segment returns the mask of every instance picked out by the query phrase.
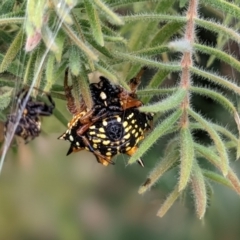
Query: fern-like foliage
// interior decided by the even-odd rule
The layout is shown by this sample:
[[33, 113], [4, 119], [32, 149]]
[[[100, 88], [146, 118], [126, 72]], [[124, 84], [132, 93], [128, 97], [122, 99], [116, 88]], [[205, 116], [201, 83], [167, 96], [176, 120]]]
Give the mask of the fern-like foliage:
[[[63, 73], [68, 65], [73, 77], [74, 91], [77, 97], [81, 93], [87, 105], [91, 107], [91, 99], [88, 87], [88, 74], [96, 70], [115, 83], [117, 82], [127, 88], [127, 81], [135, 75], [142, 66], [148, 66], [153, 75], [144, 90], [139, 90], [138, 93], [145, 105], [140, 108], [141, 111], [156, 113], [154, 130], [150, 132], [137, 151], [129, 160], [129, 164], [133, 163], [144, 154], [162, 137], [170, 134], [174, 137], [166, 145], [163, 156], [156, 160], [157, 164], [138, 191], [141, 195], [154, 185], [164, 173], [174, 168], [178, 169], [179, 176], [175, 187], [162, 205], [157, 215], [162, 217], [183, 192], [191, 187], [194, 198], [197, 216], [201, 219], [204, 215], [207, 207], [207, 188], [210, 180], [229, 187], [240, 194], [240, 182], [230, 166], [230, 160], [238, 159], [240, 155], [239, 135], [240, 127], [240, 120], [235, 102], [225, 95], [226, 91], [231, 95], [238, 97], [240, 93], [240, 87], [232, 78], [221, 75], [218, 70], [208, 70], [218, 60], [229, 66], [233, 70], [240, 71], [240, 61], [234, 56], [224, 50], [224, 46], [230, 41], [240, 43], [239, 25], [240, 9], [238, 1], [209, 0], [169, 1], [109, 0], [104, 2], [100, 0], [90, 0], [78, 1], [74, 0], [50, 1], [45, 0], [27, 1], [18, 1], [4, 0], [0, 6], [0, 68], [1, 100], [1, 110], [9, 105], [9, 91], [16, 86], [16, 82], [30, 85], [34, 79], [34, 86], [48, 92], [51, 91], [56, 98], [60, 96], [57, 92], [63, 90]], [[237, 132], [231, 132], [226, 128], [204, 117], [194, 105], [192, 100], [194, 95], [200, 95], [211, 99], [221, 105], [229, 114], [229, 119], [235, 120]], [[215, 33], [217, 41], [214, 47], [204, 42], [199, 41], [197, 35], [197, 27]], [[211, 140], [211, 144], [207, 145], [197, 141], [193, 133], [198, 130], [205, 131]], [[170, 88], [161, 88], [162, 83], [171, 75], [174, 85]], [[199, 15], [199, 8], [215, 17], [208, 19]], [[54, 113], [60, 121], [66, 124], [67, 120], [58, 110]], [[214, 166], [213, 170], [205, 170], [202, 158]], [[200, 66], [200, 59], [203, 54], [209, 56], [206, 64]], [[235, 159], [231, 159], [229, 154], [230, 150], [235, 152]], [[157, 102], [155, 96], [162, 96], [161, 100]], [[194, 81], [195, 77], [199, 82]]]

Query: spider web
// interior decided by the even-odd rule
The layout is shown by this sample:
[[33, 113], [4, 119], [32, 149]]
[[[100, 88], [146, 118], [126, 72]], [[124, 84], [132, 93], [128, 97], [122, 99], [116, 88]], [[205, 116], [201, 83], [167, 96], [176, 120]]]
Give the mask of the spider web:
[[[14, 125], [10, 124], [9, 124], [7, 129], [6, 132], [4, 144], [3, 143], [1, 151], [0, 168], [0, 173], [1, 173], [6, 155], [11, 143], [15, 133], [17, 127], [21, 118], [26, 105], [33, 90], [34, 89], [43, 66], [46, 59], [51, 48], [55, 41], [57, 35], [60, 29], [65, 18], [69, 13], [72, 9], [69, 7], [64, 8], [69, 10], [65, 11], [63, 16], [55, 21], [53, 25], [53, 29], [52, 31], [53, 33], [49, 43], [46, 47], [46, 49], [41, 58], [38, 68], [37, 68], [26, 96], [22, 102], [20, 109], [19, 106], [18, 101], [14, 101], [11, 103], [10, 110], [9, 114], [13, 114], [16, 109], [15, 115], [16, 113], [16, 121]], [[14, 100], [21, 87], [21, 82], [19, 82], [16, 76], [14, 83], [15, 81], [15, 83], [13, 96]], [[66, 6], [65, 2], [62, 0], [58, 2], [57, 6], [58, 8]], [[23, 59], [25, 59], [28, 53], [27, 53], [25, 49], [20, 52], [20, 56], [23, 55]], [[24, 71], [20, 72], [22, 67], [18, 67], [17, 72], [20, 73], [16, 75], [20, 76], [24, 76]], [[27, 14], [25, 14], [24, 18], [25, 20], [23, 26], [24, 30], [26, 26], [26, 24]], [[28, 2], [30, 1], [32, 0], [28, 0]]]

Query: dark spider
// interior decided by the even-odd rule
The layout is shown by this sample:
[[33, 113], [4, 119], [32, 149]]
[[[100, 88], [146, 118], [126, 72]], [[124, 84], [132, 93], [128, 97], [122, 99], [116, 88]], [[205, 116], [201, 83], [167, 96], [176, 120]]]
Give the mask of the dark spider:
[[46, 94], [48, 99], [51, 105], [47, 105], [46, 103], [34, 100], [31, 96], [28, 99], [24, 108], [23, 110], [23, 104], [25, 103], [28, 92], [28, 89], [22, 89], [16, 96], [17, 104], [17, 108], [15, 112], [9, 115], [8, 115], [4, 130], [6, 137], [7, 131], [9, 131], [13, 128], [17, 121], [19, 113], [21, 113], [21, 116], [18, 124], [15, 131], [15, 135], [22, 137], [25, 141], [25, 143], [27, 143], [31, 140], [32, 140], [40, 134], [41, 130], [41, 122], [40, 117], [43, 116], [50, 116], [53, 112], [54, 107], [55, 109], [55, 104], [53, 100], [49, 94]]
[[137, 99], [136, 90], [141, 81], [141, 77], [145, 69], [143, 67], [136, 77], [130, 80], [130, 92], [126, 90], [119, 85], [115, 85], [110, 82], [107, 78], [100, 76], [100, 81], [97, 83], [91, 83], [90, 86], [91, 96], [93, 101], [93, 105], [91, 110], [87, 110], [87, 107], [82, 98], [80, 101], [80, 109], [77, 109], [74, 98], [71, 92], [72, 86], [68, 86], [68, 69], [66, 70], [65, 75], [64, 83], [65, 95], [67, 99], [67, 107], [69, 111], [73, 114], [73, 119], [68, 125], [68, 127], [71, 127], [71, 122], [77, 118], [81, 122], [81, 127], [77, 130], [79, 135], [81, 135], [93, 124], [97, 121], [111, 115], [119, 113], [129, 108], [138, 107], [142, 105], [141, 101]]
[[[137, 150], [136, 146], [140, 140], [144, 138], [144, 133], [151, 128], [152, 114], [141, 113], [137, 108], [142, 105], [141, 101], [137, 99], [136, 90], [139, 84], [144, 69], [142, 69], [136, 77], [130, 80], [130, 87], [131, 91], [129, 92], [120, 86], [111, 84], [109, 80], [101, 76], [99, 82], [90, 84], [90, 89], [93, 102], [93, 106], [91, 110], [88, 110], [85, 104], [82, 100], [78, 111], [75, 105], [75, 101], [71, 93], [71, 87], [68, 86], [67, 81], [67, 76], [66, 74], [64, 83], [68, 109], [74, 115], [72, 120], [68, 123], [68, 130], [58, 138], [70, 141], [71, 143], [69, 150], [67, 154], [85, 149], [94, 153], [98, 161], [104, 165], [108, 165], [109, 163], [113, 163], [111, 159], [116, 155], [120, 153], [125, 153], [132, 156]], [[139, 163], [143, 166], [142, 162], [139, 158]]]
[[[84, 134], [80, 136], [77, 134], [77, 130], [80, 126], [80, 122], [76, 121], [72, 128], [67, 130], [59, 139], [69, 140], [71, 144], [67, 155], [71, 154], [69, 153], [80, 151], [85, 149], [89, 151], [94, 153], [99, 163], [100, 163], [106, 166], [110, 163], [113, 164], [111, 159], [116, 155], [122, 153], [126, 154], [130, 156], [136, 152], [138, 142], [144, 138], [145, 132], [151, 129], [151, 122], [153, 118], [151, 114], [147, 114], [139, 112], [138, 108], [128, 109], [118, 114], [105, 118], [94, 123]], [[143, 166], [143, 162], [139, 159], [139, 163]]]

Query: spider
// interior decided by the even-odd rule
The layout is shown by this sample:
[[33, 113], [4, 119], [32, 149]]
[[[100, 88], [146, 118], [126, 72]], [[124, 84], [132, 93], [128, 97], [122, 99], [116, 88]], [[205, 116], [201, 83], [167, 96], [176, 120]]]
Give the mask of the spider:
[[[98, 162], [106, 166], [110, 163], [113, 164], [112, 158], [116, 155], [121, 153], [125, 153], [132, 156], [136, 151], [138, 142], [144, 138], [144, 133], [151, 128], [152, 114], [141, 113], [137, 108], [142, 105], [141, 101], [137, 99], [136, 90], [140, 82], [140, 80], [143, 70], [141, 70], [139, 74], [130, 81], [130, 92], [127, 91], [120, 86], [111, 84], [105, 77], [100, 77], [99, 83], [94, 83], [90, 84], [90, 89], [93, 101], [93, 107], [89, 111], [83, 101], [80, 102], [80, 109], [78, 112], [74, 103], [74, 99], [71, 93], [71, 88], [67, 84], [67, 79], [66, 74], [64, 83], [68, 109], [73, 115], [73, 119], [69, 122], [67, 131], [58, 138], [60, 139], [68, 140], [71, 144], [67, 154], [68, 155], [73, 152], [76, 152], [85, 149], [93, 153], [96, 157]], [[143, 167], [143, 162], [139, 159], [138, 161]]]
[[71, 128], [72, 124], [74, 124], [76, 120], [80, 121], [82, 125], [77, 131], [80, 136], [95, 122], [102, 118], [112, 114], [117, 113], [124, 111], [129, 108], [138, 107], [142, 105], [141, 101], [137, 99], [136, 91], [139, 84], [140, 84], [140, 80], [145, 68], [142, 68], [140, 72], [137, 75], [137, 76], [130, 80], [130, 86], [131, 92], [126, 91], [125, 89], [118, 85], [112, 85], [106, 77], [100, 76], [100, 80], [98, 83], [94, 83], [90, 84], [90, 89], [93, 102], [93, 106], [91, 110], [88, 110], [87, 107], [82, 99], [80, 101], [80, 109], [77, 109], [74, 98], [71, 92], [73, 86], [68, 86], [68, 68], [65, 73], [64, 85], [65, 95], [67, 99], [67, 107], [69, 111], [73, 114], [73, 119], [69, 122], [68, 127]]
[[[18, 105], [17, 110], [13, 113], [9, 115], [8, 115], [4, 130], [6, 136], [8, 129], [13, 129], [13, 127], [16, 123], [18, 118], [19, 113], [21, 113], [21, 116], [18, 124], [15, 131], [15, 135], [22, 137], [24, 139], [25, 143], [27, 143], [31, 140], [32, 140], [40, 134], [41, 130], [41, 122], [40, 117], [43, 116], [50, 116], [53, 112], [54, 107], [55, 109], [55, 104], [53, 100], [49, 94], [46, 94], [48, 99], [51, 105], [47, 105], [46, 103], [34, 100], [31, 96], [30, 96], [28, 100], [26, 98], [28, 93], [28, 89], [24, 89], [20, 90], [18, 94], [16, 95], [17, 105]], [[23, 110], [23, 105], [26, 100], [27, 100], [26, 104], [24, 109]]]

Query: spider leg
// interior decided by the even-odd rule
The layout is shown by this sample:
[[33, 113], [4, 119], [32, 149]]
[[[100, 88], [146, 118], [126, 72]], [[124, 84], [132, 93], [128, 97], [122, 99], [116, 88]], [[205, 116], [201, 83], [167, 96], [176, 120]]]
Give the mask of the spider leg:
[[124, 91], [120, 93], [119, 97], [121, 100], [120, 99], [121, 105], [123, 109], [124, 110], [134, 107], [140, 107], [142, 104], [143, 103], [139, 100], [135, 98], [137, 97], [132, 97], [130, 94], [125, 91]]
[[92, 115], [94, 111], [95, 110], [91, 110], [88, 112], [81, 118], [78, 120], [82, 123], [80, 124], [83, 124], [77, 131], [78, 136], [82, 136], [89, 128], [92, 125], [99, 120], [105, 117], [106, 117], [107, 113], [99, 115], [99, 116], [92, 117]]
[[50, 103], [49, 108], [50, 108], [54, 109], [55, 107], [55, 103], [50, 94], [48, 93], [46, 93], [46, 95]]
[[[28, 88], [24, 88], [22, 89], [18, 92], [18, 93], [15, 98], [17, 102], [17, 106], [18, 112], [22, 112], [23, 104], [26, 99], [26, 97], [28, 93]], [[30, 101], [31, 103], [32, 99], [30, 95], [29, 97], [29, 99], [26, 103], [25, 110], [24, 108], [23, 115], [26, 115], [27, 113], [27, 112], [26, 108]]]
[[123, 109], [124, 110], [131, 108], [136, 107], [136, 108], [142, 106], [142, 102], [141, 101], [137, 99], [136, 91], [138, 87], [141, 82], [141, 78], [143, 74], [146, 69], [146, 67], [143, 67], [135, 77], [130, 80], [130, 87], [131, 91], [130, 93], [124, 90], [119, 94], [120, 101]]
[[135, 93], [138, 87], [141, 82], [141, 78], [143, 74], [147, 68], [145, 67], [143, 67], [135, 77], [130, 80], [130, 88], [133, 94], [134, 93]]
[[65, 72], [64, 84], [64, 88], [65, 94], [67, 101], [67, 107], [70, 113], [73, 113], [71, 114], [75, 115], [79, 112], [75, 104], [75, 101], [71, 91], [72, 90], [72, 86], [69, 86], [68, 83], [68, 67]]

